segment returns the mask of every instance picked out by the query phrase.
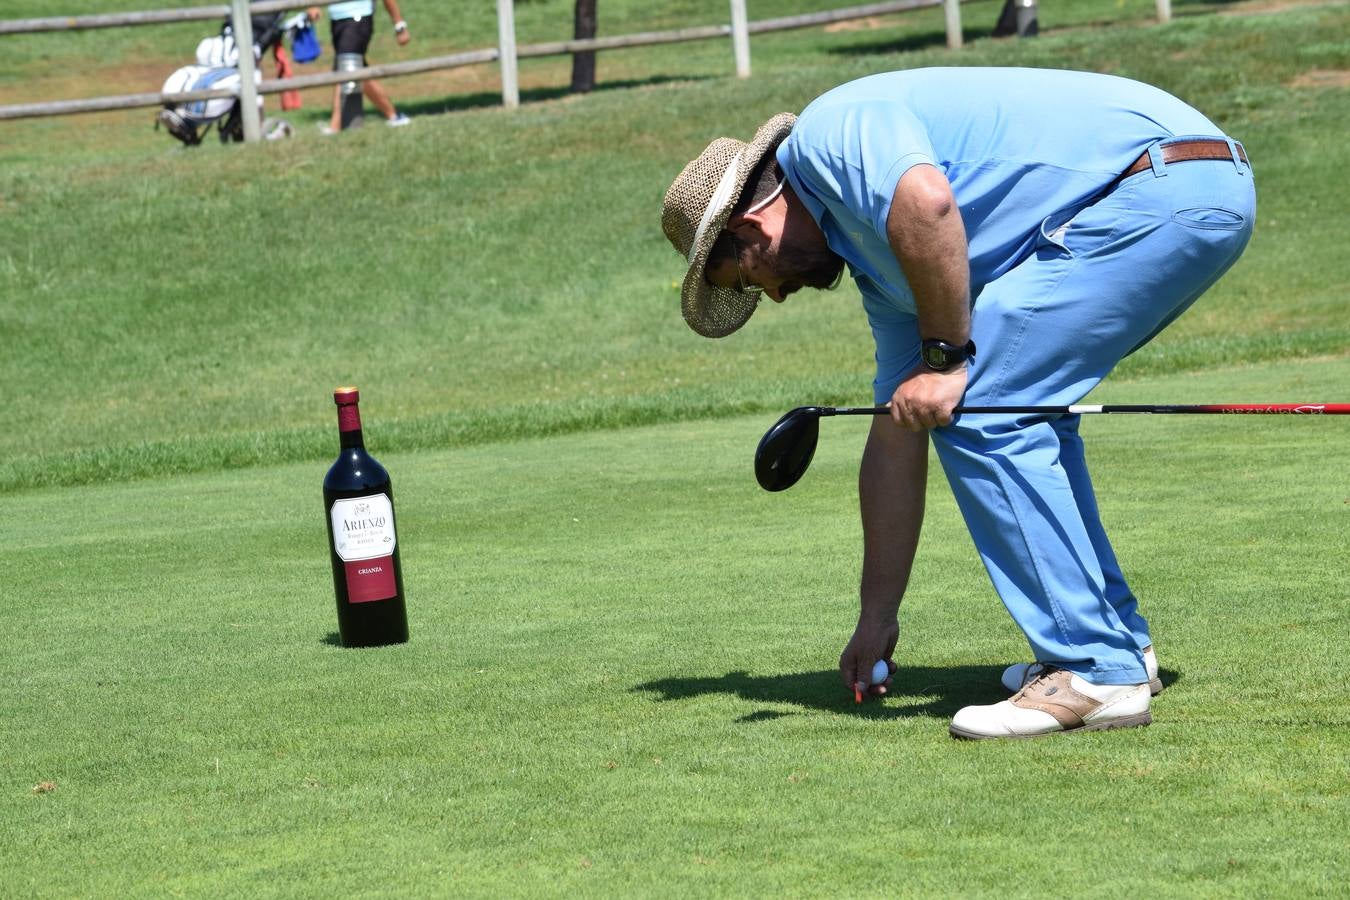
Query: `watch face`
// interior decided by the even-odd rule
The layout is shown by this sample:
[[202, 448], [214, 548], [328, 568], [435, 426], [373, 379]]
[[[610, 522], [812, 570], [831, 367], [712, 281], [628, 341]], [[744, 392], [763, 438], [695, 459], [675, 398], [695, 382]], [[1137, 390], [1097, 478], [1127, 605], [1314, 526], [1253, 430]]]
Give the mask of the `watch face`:
[[931, 368], [938, 369], [945, 368], [948, 364], [947, 355], [941, 347], [931, 346], [923, 349], [924, 358], [926, 365]]

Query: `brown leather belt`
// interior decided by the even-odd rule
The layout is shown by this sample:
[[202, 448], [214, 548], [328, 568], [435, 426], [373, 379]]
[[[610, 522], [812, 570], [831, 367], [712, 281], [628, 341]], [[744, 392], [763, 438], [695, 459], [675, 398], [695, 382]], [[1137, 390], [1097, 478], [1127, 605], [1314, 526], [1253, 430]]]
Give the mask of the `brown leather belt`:
[[[1233, 160], [1233, 152], [1226, 141], [1215, 139], [1187, 139], [1162, 144], [1159, 149], [1164, 163], [1169, 165], [1174, 163], [1195, 160]], [[1145, 152], [1115, 180], [1117, 184], [1122, 180], [1151, 168], [1152, 164], [1149, 153]], [[1236, 148], [1238, 158], [1244, 163], [1248, 162], [1244, 149], [1237, 143]]]

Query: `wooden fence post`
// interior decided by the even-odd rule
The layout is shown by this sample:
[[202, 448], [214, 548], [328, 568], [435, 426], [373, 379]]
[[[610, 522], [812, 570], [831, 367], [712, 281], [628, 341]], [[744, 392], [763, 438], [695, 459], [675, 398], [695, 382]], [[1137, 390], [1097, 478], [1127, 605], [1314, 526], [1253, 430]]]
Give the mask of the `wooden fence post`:
[[253, 52], [253, 38], [248, 0], [232, 0], [232, 30], [238, 53], [238, 69], [240, 80], [239, 102], [244, 139], [246, 143], [258, 143], [261, 138], [261, 126], [255, 78], [256, 67]]
[[963, 37], [959, 4], [959, 0], [943, 0], [944, 15], [947, 39], [947, 45], [949, 49], [960, 49], [963, 45]]
[[732, 37], [737, 77], [748, 78], [751, 73], [751, 67], [748, 32], [748, 21], [745, 0], [730, 0]]
[[501, 72], [503, 105], [508, 108], [515, 108], [519, 106], [518, 72], [513, 9], [513, 0], [497, 0], [499, 43], [499, 60]]

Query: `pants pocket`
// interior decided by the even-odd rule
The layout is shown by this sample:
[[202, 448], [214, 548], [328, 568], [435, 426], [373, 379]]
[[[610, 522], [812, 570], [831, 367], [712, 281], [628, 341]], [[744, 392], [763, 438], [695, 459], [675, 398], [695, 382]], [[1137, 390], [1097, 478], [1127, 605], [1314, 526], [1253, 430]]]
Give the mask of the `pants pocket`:
[[1181, 225], [1197, 229], [1234, 231], [1241, 230], [1246, 224], [1246, 218], [1238, 212], [1220, 207], [1198, 207], [1178, 210], [1172, 214], [1173, 221]]
[[1065, 237], [1072, 221], [1080, 210], [1061, 210], [1043, 219], [1039, 229], [1036, 245], [1038, 253], [1056, 253], [1071, 257], [1073, 255], [1065, 243]]

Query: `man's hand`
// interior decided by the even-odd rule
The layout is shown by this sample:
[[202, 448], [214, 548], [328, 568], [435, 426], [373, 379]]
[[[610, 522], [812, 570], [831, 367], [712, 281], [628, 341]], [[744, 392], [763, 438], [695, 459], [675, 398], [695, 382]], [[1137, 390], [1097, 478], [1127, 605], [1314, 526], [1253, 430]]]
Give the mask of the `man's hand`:
[[881, 622], [874, 622], [861, 619], [853, 635], [840, 657], [839, 670], [845, 686], [859, 695], [864, 692], [874, 695], [885, 695], [890, 678], [881, 684], [869, 684], [872, 668], [877, 660], [886, 660], [891, 674], [897, 669], [891, 660], [898, 638], [898, 621], [892, 618]]
[[953, 417], [953, 409], [959, 404], [967, 385], [966, 364], [962, 364], [946, 372], [935, 372], [921, 366], [912, 371], [898, 386], [889, 405], [892, 419], [895, 423], [912, 431], [920, 431], [950, 424]]

